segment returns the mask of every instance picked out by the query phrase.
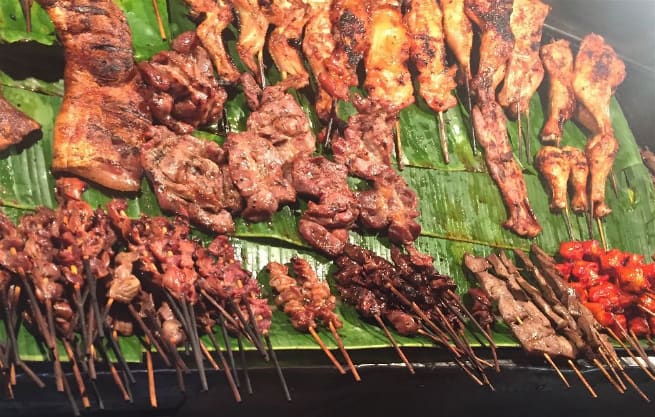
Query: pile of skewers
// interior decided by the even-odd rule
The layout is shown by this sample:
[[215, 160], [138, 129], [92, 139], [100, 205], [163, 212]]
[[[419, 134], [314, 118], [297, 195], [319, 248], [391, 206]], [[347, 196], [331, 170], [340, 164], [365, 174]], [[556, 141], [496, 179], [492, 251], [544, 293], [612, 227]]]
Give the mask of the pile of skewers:
[[[482, 299], [484, 305], [491, 305], [490, 299], [497, 304], [499, 313], [523, 348], [528, 354], [541, 356], [552, 366], [567, 387], [569, 383], [556, 362], [565, 363], [573, 370], [593, 397], [597, 396], [596, 392], [576, 366], [576, 361], [584, 360], [597, 367], [619, 393], [626, 392], [628, 383], [645, 401], [651, 401], [625, 370], [626, 365], [616, 352], [610, 339], [603, 331], [609, 332], [613, 339], [622, 346], [645, 373], [652, 379], [653, 375], [649, 368], [654, 367], [638, 340], [621, 328], [626, 344], [609, 328], [595, 319], [595, 312], [588, 308], [588, 303], [577, 295], [577, 291], [571, 291], [555, 260], [534, 244], [531, 251], [535, 261], [518, 249], [514, 253], [524, 266], [521, 271], [508, 256], [502, 253], [484, 258], [466, 254], [463, 262], [484, 291], [482, 295], [476, 290], [477, 297]], [[627, 342], [636, 353], [631, 352]]]
[[[95, 383], [98, 356], [108, 369], [125, 400], [132, 400], [130, 385], [135, 381], [118, 342], [118, 336], [140, 335], [145, 348], [149, 376], [151, 405], [157, 406], [151, 352], [153, 348], [166, 365], [176, 367], [180, 389], [184, 390], [183, 374], [190, 370], [177, 350], [185, 345], [191, 349], [203, 391], [208, 389], [205, 367], [205, 358], [216, 370], [220, 367], [198, 336], [208, 334], [236, 401], [241, 401], [238, 376], [227, 333], [234, 335], [239, 345], [246, 390], [252, 392], [243, 350], [246, 341], [253, 344], [266, 360], [272, 359], [278, 370], [286, 397], [291, 399], [269, 339], [271, 311], [256, 281], [234, 257], [234, 251], [225, 236], [218, 236], [207, 248], [189, 237], [190, 229], [185, 220], [160, 217], [131, 219], [125, 214], [126, 202], [117, 200], [108, 203], [107, 212], [101, 209], [93, 210], [81, 197], [85, 184], [77, 179], [62, 178], [57, 183], [59, 206], [55, 209], [40, 208], [35, 213], [22, 217], [17, 227], [6, 216], [1, 219], [1, 296], [8, 341], [3, 347], [2, 364], [3, 372], [19, 367], [40, 387], [43, 383], [20, 358], [16, 335], [20, 320], [44, 341], [53, 362], [57, 389], [67, 394], [75, 415], [80, 413], [60, 360], [60, 341], [70, 362], [83, 406], [88, 409], [91, 405], [87, 384], [91, 386], [98, 406], [102, 407], [102, 398]], [[220, 324], [227, 351], [227, 360], [219, 347], [213, 331], [216, 324]], [[21, 294], [26, 294], [25, 308], [20, 315]], [[117, 359], [117, 365], [110, 359], [108, 348]]]

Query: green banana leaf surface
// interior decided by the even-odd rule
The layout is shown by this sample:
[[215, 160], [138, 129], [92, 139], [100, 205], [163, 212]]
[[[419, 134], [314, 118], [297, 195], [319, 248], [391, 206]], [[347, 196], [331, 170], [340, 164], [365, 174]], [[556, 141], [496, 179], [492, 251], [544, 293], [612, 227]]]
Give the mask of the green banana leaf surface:
[[[399, 119], [403, 153], [401, 174], [420, 197], [422, 233], [416, 244], [419, 249], [432, 255], [438, 270], [454, 277], [462, 294], [470, 284], [460, 261], [466, 252], [485, 255], [499, 249], [527, 249], [532, 241], [518, 237], [501, 226], [507, 214], [498, 190], [487, 173], [482, 154], [474, 153], [471, 144], [468, 111], [462, 103], [444, 113], [451, 163], [445, 164], [439, 141], [439, 118], [418, 98], [416, 103], [403, 110]], [[37, 79], [28, 71], [15, 71], [2, 65], [3, 58], [0, 53], [0, 84], [7, 99], [42, 125], [42, 137], [0, 153], [0, 198], [2, 209], [14, 219], [40, 205], [55, 207], [54, 178], [50, 171], [53, 125], [63, 97], [63, 74], [53, 74], [47, 79]], [[613, 100], [611, 108], [613, 125], [621, 146], [613, 170], [617, 184], [617, 193], [608, 184], [607, 197], [613, 213], [602, 222], [609, 245], [649, 256], [655, 252], [655, 193], [650, 175], [641, 160], [637, 145], [618, 103]], [[264, 267], [270, 261], [287, 262], [296, 254], [308, 259], [320, 276], [330, 281], [335, 267], [327, 258], [312, 250], [302, 239], [297, 230], [297, 223], [305, 203], [301, 202], [296, 206], [282, 208], [270, 221], [252, 224], [238, 218], [236, 235], [231, 239], [245, 267], [258, 277], [267, 296], [271, 296]], [[125, 12], [132, 31], [136, 61], [143, 60], [168, 47], [174, 37], [195, 27], [188, 15], [188, 8], [183, 0], [157, 0], [167, 40], [161, 38], [152, 2], [140, 0], [115, 0]], [[18, 0], [3, 0], [0, 4], [0, 47], [29, 42], [35, 51], [50, 50], [56, 55], [61, 49], [47, 14], [36, 4], [31, 10], [32, 31], [28, 33]], [[516, 153], [525, 173], [531, 204], [544, 230], [534, 241], [552, 254], [562, 241], [570, 240], [564, 217], [549, 210], [548, 191], [531, 163]], [[339, 303], [338, 312], [343, 319], [342, 339], [349, 349], [386, 347], [391, 346], [380, 328], [360, 318], [352, 306]], [[272, 344], [279, 349], [318, 349], [312, 338], [293, 329], [283, 313], [275, 310], [271, 334]], [[141, 192], [129, 200], [129, 216], [162, 214], [149, 184], [144, 180]], [[230, 98], [226, 105], [228, 128], [243, 131], [248, 112], [243, 93], [230, 90]], [[532, 155], [541, 147], [538, 136], [544, 118], [541, 98], [536, 94], [531, 103], [528, 118], [523, 120], [529, 132]], [[23, 359], [42, 360], [46, 358], [45, 348], [26, 330], [22, 328], [18, 335]], [[389, 242], [382, 236], [352, 232], [351, 240], [384, 256], [389, 255]], [[563, 144], [584, 148], [587, 135], [571, 121], [566, 123]], [[137, 337], [121, 338], [120, 342], [128, 361], [141, 361], [142, 347]], [[293, 92], [309, 116], [315, 132], [321, 129], [311, 104], [312, 90]], [[573, 238], [587, 239], [590, 231], [585, 217], [571, 213]], [[84, 196], [92, 205], [105, 205], [113, 196], [92, 187]], [[499, 346], [518, 347], [505, 326], [499, 325], [493, 335]], [[236, 26], [225, 32], [228, 48], [238, 66], [243, 67], [235, 53]], [[434, 345], [421, 338], [396, 337], [402, 346], [425, 347]], [[518, 149], [518, 124], [510, 121], [508, 129], [514, 148]], [[339, 103], [338, 114], [344, 120], [356, 110], [347, 103]], [[199, 137], [221, 143], [223, 138], [207, 130], [194, 133]], [[321, 335], [329, 346], [336, 346], [330, 334], [324, 331]], [[278, 77], [272, 64], [267, 73], [271, 82]], [[593, 223], [590, 230], [597, 238], [600, 225]], [[24, 56], [25, 61], [39, 61], [40, 56]], [[362, 182], [353, 179], [353, 186], [363, 186]], [[206, 241], [212, 237], [197, 232]], [[0, 327], [0, 338], [4, 338], [4, 327]]]

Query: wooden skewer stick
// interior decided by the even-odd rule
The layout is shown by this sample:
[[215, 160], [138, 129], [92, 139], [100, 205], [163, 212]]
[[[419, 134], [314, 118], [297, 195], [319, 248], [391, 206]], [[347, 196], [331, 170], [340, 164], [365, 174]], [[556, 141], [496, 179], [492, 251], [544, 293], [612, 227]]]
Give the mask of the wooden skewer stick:
[[354, 378], [357, 382], [361, 382], [361, 378], [356, 368], [353, 363], [351, 358], [346, 349], [343, 342], [334, 325], [331, 320], [329, 323], [329, 328], [341, 352], [345, 359]]
[[559, 368], [552, 359], [550, 355], [547, 353], [545, 351], [543, 355], [546, 360], [556, 372], [559, 377], [563, 382], [567, 388], [570, 388], [570, 385], [568, 381]]
[[26, 30], [28, 33], [32, 32], [31, 9], [33, 2], [33, 0], [20, 0], [20, 5], [25, 19], [26, 25]]
[[625, 392], [617, 383], [611, 376], [604, 367], [602, 363], [596, 358], [594, 358], [593, 361], [601, 372], [606, 378], [615, 388], [621, 395]]
[[[233, 375], [234, 368], [231, 369], [218, 345], [217, 341], [210, 327], [205, 325], [205, 332], [209, 337], [212, 344], [217, 354], [225, 372], [225, 375], [234, 397], [237, 402], [241, 402], [242, 400], [237, 384]], [[225, 340], [226, 347], [229, 344], [227, 340]]]
[[610, 174], [609, 174], [612, 187], [614, 193], [617, 198], [619, 197], [619, 193], [616, 176], [613, 169], [614, 168], [610, 169]]
[[165, 30], [161, 16], [159, 6], [157, 0], [152, 0], [153, 9], [154, 9], [157, 21], [161, 39], [166, 40], [167, 38]]
[[108, 337], [110, 349], [111, 349], [119, 363], [123, 371], [126, 375], [130, 383], [134, 384], [136, 381], [133, 374], [130, 369], [125, 359], [119, 344], [118, 341], [118, 334], [115, 330], [111, 331], [108, 326], [107, 330], [110, 333]]
[[83, 406], [88, 409], [91, 405], [87, 394], [85, 385], [78, 365], [69, 342], [65, 339], [62, 339], [62, 341], [68, 357], [71, 362], [74, 377], [78, 386], [79, 391]]
[[262, 89], [266, 87], [266, 81], [265, 70], [263, 60], [263, 50], [259, 50], [257, 54], [257, 63], [259, 70], [260, 80], [260, 84], [262, 88]]
[[337, 116], [336, 113], [337, 100], [333, 99], [331, 103], [330, 116], [327, 126], [326, 130], [326, 134], [324, 140], [324, 145], [326, 148], [330, 146], [331, 140], [332, 135], [334, 127], [334, 120]]
[[189, 337], [191, 340], [195, 361], [198, 369], [201, 385], [202, 392], [208, 391], [208, 386], [200, 344], [197, 328], [195, 314], [195, 310], [191, 302], [186, 303], [182, 296], [179, 301], [185, 318], [187, 321], [189, 332]]
[[478, 378], [468, 365], [458, 358], [454, 358], [454, 360], [462, 370], [464, 370], [471, 379], [477, 384], [484, 387], [485, 383], [479, 378]]
[[622, 370], [621, 364], [620, 364], [613, 355], [612, 359], [615, 361], [610, 360], [610, 359], [602, 347], [599, 347], [598, 351], [603, 359], [603, 360], [609, 367], [613, 375], [615, 380], [624, 391], [628, 390], [616, 369]]
[[38, 302], [35, 296], [30, 283], [29, 283], [25, 274], [19, 274], [24, 288], [27, 293], [31, 312], [33, 317], [42, 336], [45, 340], [48, 348], [53, 349], [55, 344], [55, 340], [52, 337], [51, 333], [48, 328], [48, 326], [39, 306]]
[[[527, 163], [532, 163], [531, 141], [530, 128], [530, 115], [529, 106], [523, 113], [526, 119], [525, 126], [524, 139], [526, 143], [526, 149]], [[519, 119], [521, 116], [519, 113]]]
[[[257, 324], [257, 320], [252, 309], [250, 304], [247, 299], [243, 300], [248, 314], [249, 320], [250, 325], [255, 338], [262, 347], [263, 349], [264, 342], [263, 344], [262, 334]], [[267, 362], [269, 360], [269, 356], [264, 349], [264, 358]]]
[[[228, 321], [235, 329], [240, 329], [241, 327], [239, 324], [220, 303], [203, 289], [201, 289], [201, 293], [206, 299], [208, 301], [215, 307], [220, 314], [219, 319], [224, 319]], [[248, 338], [251, 336], [245, 332], [246, 337]]]
[[400, 358], [404, 363], [411, 374], [415, 374], [415, 371], [412, 365], [407, 358], [396, 341], [391, 334], [379, 315], [377, 314], [373, 316], [382, 329], [396, 351]]
[[121, 378], [116, 368], [109, 358], [105, 349], [101, 342], [99, 342], [94, 345], [104, 361], [105, 361], [107, 366], [114, 381], [122, 395], [124, 400], [128, 402], [132, 402], [132, 399]]
[[638, 386], [634, 381], [627, 373], [625, 369], [621, 369], [621, 373], [622, 373], [624, 377], [628, 382], [646, 402], [650, 403], [650, 399], [649, 398]]
[[439, 126], [439, 132], [441, 147], [445, 163], [449, 165], [450, 158], [448, 146], [448, 142], [446, 133], [444, 116], [443, 115], [443, 111], [438, 112]]
[[252, 328], [245, 319], [238, 305], [233, 300], [229, 300], [230, 304], [236, 315], [240, 323], [243, 330], [250, 335], [250, 338], [254, 345], [267, 362], [269, 359], [268, 355], [261, 342], [261, 339], [257, 337], [258, 333], [259, 333], [257, 328]]
[[605, 251], [609, 250], [608, 249], [608, 246], [605, 231], [604, 226], [601, 219], [600, 218], [596, 218], [597, 224], [602, 245]]
[[404, 165], [402, 160], [403, 156], [400, 123], [397, 119], [394, 125], [395, 135], [394, 135], [396, 151], [396, 157], [398, 165], [399, 170], [404, 170]]
[[[652, 311], [646, 307], [640, 304], [638, 304], [637, 307], [638, 308], [644, 312], [650, 315], [651, 316], [655, 317], [655, 312]], [[652, 346], [652, 343], [651, 344]]]
[[56, 387], [58, 392], [64, 392], [64, 376], [59, 357], [59, 353], [56, 336], [56, 330], [54, 322], [54, 318], [52, 302], [51, 298], [46, 298], [46, 311], [49, 329], [51, 338], [54, 342], [52, 350], [54, 362], [54, 371], [56, 382]]
[[632, 329], [631, 330], [630, 328], [629, 333], [632, 338], [634, 342], [633, 346], [636, 347], [637, 350], [640, 355], [644, 360], [651, 371], [654, 371], [655, 366], [653, 364], [645, 351], [641, 345], [641, 344], [637, 336]]
[[[610, 334], [621, 346], [629, 355], [633, 360], [642, 370], [650, 379], [655, 380], [655, 376], [650, 371], [634, 354], [622, 340], [616, 334], [612, 329], [608, 327], [607, 330]], [[624, 336], [628, 342], [632, 342], [631, 341], [626, 333]], [[623, 330], [620, 324], [615, 319], [615, 323], [618, 323], [619, 329]]]
[[12, 386], [16, 386], [17, 383], [16, 378], [16, 374], [15, 365], [13, 362], [10, 366], [9, 371], [10, 379], [10, 383]]
[[575, 365], [573, 361], [570, 359], [568, 359], [568, 363], [569, 365], [576, 374], [583, 384], [587, 389], [592, 396], [593, 398], [597, 398], [597, 395], [595, 391], [583, 375]]
[[157, 408], [158, 406], [155, 381], [153, 364], [151, 352], [151, 345], [148, 336], [144, 336], [144, 342], [146, 346], [145, 352], [146, 360], [148, 383], [148, 387], [150, 404], [152, 408]]
[[341, 364], [337, 360], [324, 343], [317, 333], [313, 327], [309, 327], [308, 330], [311, 335], [322, 350], [338, 371], [341, 375], [346, 373]]
[[154, 347], [168, 368], [171, 366], [171, 362], [160, 344], [146, 325], [132, 304], [127, 304], [128, 310], [146, 336], [147, 336]]
[[451, 297], [452, 301], [456, 303], [459, 308], [464, 311], [464, 312], [469, 318], [473, 323], [476, 328], [480, 331], [488, 342], [493, 351], [495, 352], [496, 345], [489, 331], [485, 331], [480, 324], [475, 318], [468, 308], [461, 302], [457, 296], [452, 290], [448, 289], [447, 294]]
[[588, 210], [585, 214], [587, 224], [589, 241], [594, 239], [593, 224], [594, 213], [593, 210], [594, 204], [592, 200], [591, 199], [591, 194], [589, 194], [588, 198], [590, 199], [589, 202], [589, 206]]
[[98, 305], [96, 286], [97, 288], [97, 279], [93, 274], [91, 270], [91, 266], [88, 258], [83, 259], [84, 274], [90, 291], [91, 303], [92, 310], [95, 316], [97, 330], [98, 334], [101, 339], [105, 337], [104, 332], [104, 328], [103, 317], [100, 312], [99, 303]]
[[[223, 319], [219, 314], [218, 318], [224, 343], [226, 350], [230, 368], [226, 370], [231, 371], [232, 376], [237, 387], [240, 387], [240, 382], [231, 345], [230, 342], [228, 332]], [[220, 350], [211, 329], [207, 328], [206, 331], [213, 343], [216, 351], [220, 351]], [[219, 353], [222, 355], [222, 352]]]
[[567, 229], [567, 231], [571, 240], [576, 240], [573, 233], [573, 229], [571, 219], [568, 199], [569, 198], [565, 199], [565, 206], [564, 211], [561, 213], [564, 217], [565, 222]]
[[272, 346], [268, 333], [265, 333], [263, 336], [266, 342], [268, 348], [269, 354], [273, 362], [275, 367], [283, 389], [287, 401], [292, 401], [290, 394], [285, 377], [284, 376], [281, 368], [278, 361], [277, 356]]
[[77, 417], [80, 416], [80, 411], [78, 406], [72, 394], [69, 384], [65, 375], [63, 375], [62, 382], [64, 390], [63, 390], [65, 393], [68, 399], [72, 409], [73, 414]]
[[251, 395], [253, 394], [253, 390], [249, 375], [249, 372], [242, 340], [241, 337], [241, 333], [237, 333], [237, 340], [240, 356], [241, 367], [244, 374], [244, 378], [246, 386], [246, 391]]
[[208, 361], [212, 366], [213, 369], [217, 371], [221, 369], [219, 367], [218, 365], [207, 348], [201, 340], [200, 342], [200, 347], [204, 355]]

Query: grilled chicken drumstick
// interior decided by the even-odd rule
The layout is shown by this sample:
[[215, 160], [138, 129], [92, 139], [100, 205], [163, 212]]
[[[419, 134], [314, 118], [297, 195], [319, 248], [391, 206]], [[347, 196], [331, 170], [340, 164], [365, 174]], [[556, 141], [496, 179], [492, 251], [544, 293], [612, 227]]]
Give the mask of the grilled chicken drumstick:
[[544, 143], [551, 143], [559, 146], [563, 135], [562, 131], [564, 123], [571, 118], [575, 109], [575, 95], [573, 89], [573, 56], [568, 41], [564, 40], [558, 40], [542, 47], [540, 53], [543, 64], [549, 79], [548, 100], [549, 114], [541, 133], [541, 138]]
[[52, 166], [53, 171], [72, 173], [91, 180], [103, 186], [120, 191], [136, 191], [140, 189], [142, 172], [138, 149], [143, 141], [144, 132], [150, 124], [149, 116], [145, 112], [144, 101], [136, 89], [139, 76], [134, 64], [131, 34], [126, 17], [118, 6], [110, 0], [38, 0], [53, 21], [59, 38], [63, 42], [66, 61], [64, 77], [65, 85], [65, 96], [54, 126], [54, 152]]
[[471, 53], [473, 42], [473, 31], [471, 23], [465, 13], [464, 6], [465, 0], [440, 0], [443, 16], [443, 24], [446, 43], [453, 53], [466, 80], [470, 80], [472, 76], [471, 67]]
[[268, 21], [260, 9], [257, 0], [230, 0], [238, 15], [239, 21], [239, 38], [237, 44], [237, 50], [240, 58], [247, 67], [255, 74], [263, 74], [262, 52], [265, 44], [267, 30], [269, 25]]
[[593, 215], [598, 218], [604, 217], [612, 211], [605, 202], [605, 187], [607, 178], [611, 170], [619, 145], [614, 136], [610, 115], [610, 105], [611, 97], [618, 85], [624, 80], [626, 73], [624, 64], [616, 54], [612, 47], [605, 43], [604, 39], [598, 35], [590, 34], [583, 39], [580, 49], [576, 58], [573, 87], [587, 125], [595, 136], [590, 139], [586, 148], [586, 155], [590, 170], [590, 196], [593, 207]]

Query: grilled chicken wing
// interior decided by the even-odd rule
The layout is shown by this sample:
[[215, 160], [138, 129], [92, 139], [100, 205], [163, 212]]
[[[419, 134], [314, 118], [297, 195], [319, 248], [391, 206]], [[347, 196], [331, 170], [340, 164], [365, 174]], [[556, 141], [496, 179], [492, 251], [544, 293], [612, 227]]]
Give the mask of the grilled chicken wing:
[[503, 87], [498, 96], [499, 103], [503, 106], [512, 118], [516, 118], [521, 113], [528, 111], [530, 100], [543, 79], [544, 69], [539, 56], [539, 48], [541, 41], [543, 24], [551, 8], [539, 0], [514, 0], [513, 10], [510, 19], [510, 26], [515, 39], [514, 47], [508, 63]]
[[562, 131], [564, 123], [572, 117], [575, 107], [575, 95], [573, 89], [573, 56], [567, 40], [558, 40], [542, 47], [541, 50], [541, 58], [549, 79], [548, 101], [549, 113], [541, 133], [542, 142], [553, 143], [558, 146], [562, 138]]
[[471, 53], [473, 42], [473, 31], [471, 23], [465, 13], [464, 6], [464, 0], [440, 0], [443, 13], [443, 22], [445, 37], [448, 46], [453, 52], [460, 68], [462, 72], [467, 79], [471, 79]]
[[575, 63], [573, 87], [579, 103], [586, 108], [594, 120], [596, 129], [592, 129], [593, 133], [609, 134], [613, 131], [610, 116], [610, 100], [617, 86], [625, 79], [626, 74], [624, 62], [616, 54], [613, 48], [605, 42], [601, 36], [594, 34], [590, 34], [583, 39]]
[[562, 149], [551, 146], [543, 146], [535, 156], [535, 165], [546, 181], [550, 188], [552, 193], [550, 208], [555, 211], [563, 210], [566, 206], [567, 198], [567, 185], [571, 171], [571, 166], [566, 155]]
[[260, 9], [257, 0], [231, 0], [233, 6], [238, 14], [240, 30], [237, 45], [237, 50], [240, 58], [250, 71], [256, 74], [260, 73], [261, 56], [265, 43], [267, 30], [269, 25], [268, 21]]
[[309, 83], [309, 75], [306, 70], [299, 50], [291, 44], [299, 44], [303, 28], [309, 17], [307, 5], [301, 0], [260, 0], [261, 10], [268, 20], [275, 28], [269, 36], [268, 43], [269, 52], [282, 77], [282, 81], [280, 85], [283, 89], [290, 88], [301, 89]]
[[406, 4], [407, 9], [404, 19], [410, 41], [411, 58], [419, 72], [418, 79], [420, 93], [430, 108], [437, 112], [442, 112], [456, 105], [457, 101], [451, 90], [456, 88], [455, 78], [456, 67], [447, 67], [445, 45], [443, 29], [443, 17], [440, 9], [436, 7], [433, 0], [408, 0]]
[[410, 53], [410, 41], [403, 25], [400, 8], [386, 5], [373, 9], [369, 31], [370, 47], [365, 56], [366, 79], [364, 84], [369, 94], [369, 99], [391, 113], [396, 113], [414, 101], [412, 80], [407, 65]]
[[349, 87], [358, 85], [357, 68], [369, 46], [368, 29], [370, 22], [371, 0], [332, 0], [330, 15], [335, 46], [330, 58], [324, 63], [328, 71], [319, 75], [319, 80], [322, 86], [328, 91], [331, 96], [341, 99], [349, 99]]
[[505, 76], [506, 67], [513, 50], [515, 40], [510, 27], [510, 18], [513, 6], [513, 0], [465, 0], [465, 13], [479, 29], [481, 33], [480, 56], [477, 74], [473, 79], [471, 86], [479, 101], [487, 102], [495, 100], [495, 93], [496, 89]]
[[10, 146], [18, 143], [31, 133], [40, 129], [41, 127], [38, 123], [28, 116], [21, 112], [4, 99], [0, 89], [0, 152]]
[[[304, 54], [308, 61], [314, 75], [316, 79], [320, 79], [328, 72], [325, 63], [330, 57], [335, 47], [335, 42], [332, 36], [332, 24], [330, 20], [330, 0], [313, 0], [309, 2], [310, 8], [310, 18], [305, 28], [303, 42], [302, 46]], [[315, 107], [318, 115], [321, 120], [327, 120], [330, 116], [333, 99], [327, 91], [319, 83]]]
[[209, 52], [219, 77], [228, 82], [234, 83], [238, 80], [240, 73], [234, 65], [226, 50], [222, 38], [222, 33], [233, 20], [233, 13], [230, 5], [223, 0], [185, 0], [190, 7], [192, 15], [201, 18], [204, 16], [204, 20], [198, 25], [196, 32], [204, 48]]
[[131, 34], [126, 17], [118, 6], [111, 0], [38, 0], [54, 23], [58, 38], [62, 40], [66, 61], [64, 76], [65, 86], [65, 96], [54, 126], [53, 160], [52, 170], [75, 174], [112, 189], [123, 191], [135, 191], [140, 188], [142, 172], [139, 155], [139, 147], [143, 143], [145, 131], [151, 124], [144, 101], [137, 90], [138, 72], [134, 64]]
[[571, 207], [574, 212], [586, 212], [588, 206], [587, 187], [589, 168], [585, 154], [582, 150], [569, 146], [562, 147], [562, 149], [570, 166], [569, 184], [572, 190]]

